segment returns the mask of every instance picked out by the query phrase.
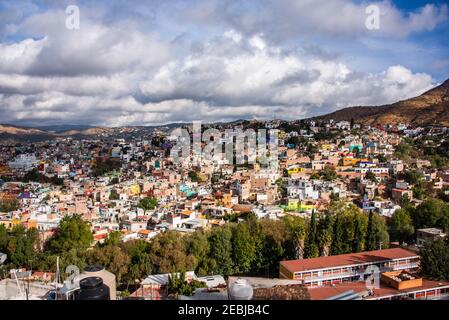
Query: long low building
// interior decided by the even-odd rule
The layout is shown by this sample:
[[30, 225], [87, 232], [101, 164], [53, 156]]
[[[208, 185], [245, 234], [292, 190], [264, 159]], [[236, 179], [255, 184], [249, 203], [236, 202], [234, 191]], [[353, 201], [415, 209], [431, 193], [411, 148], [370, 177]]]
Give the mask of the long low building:
[[414, 271], [418, 270], [420, 257], [416, 253], [400, 248], [392, 248], [388, 249], [338, 255], [296, 260], [281, 261], [280, 266], [280, 278], [299, 280], [303, 280], [305, 285], [309, 287], [317, 287], [357, 281], [365, 279], [368, 275], [364, 273], [371, 267], [378, 267], [380, 272], [404, 270], [407, 271]]
[[347, 283], [343, 283], [332, 286], [326, 286], [311, 288], [309, 288], [310, 300], [338, 300], [336, 297], [351, 293], [359, 297], [364, 300], [447, 300], [449, 296], [449, 282], [435, 281], [423, 279], [420, 283], [408, 288], [397, 288], [381, 280], [380, 287], [372, 290], [367, 290], [365, 281], [359, 281]]

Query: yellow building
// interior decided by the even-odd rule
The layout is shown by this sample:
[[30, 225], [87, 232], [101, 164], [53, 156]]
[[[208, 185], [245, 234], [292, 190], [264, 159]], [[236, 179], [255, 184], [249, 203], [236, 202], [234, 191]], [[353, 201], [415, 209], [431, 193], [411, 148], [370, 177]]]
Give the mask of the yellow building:
[[329, 144], [322, 144], [320, 148], [322, 150], [330, 151], [333, 150], [334, 146], [335, 145]]
[[291, 167], [287, 169], [287, 171], [289, 175], [302, 172], [304, 171], [304, 168], [300, 167]]
[[346, 157], [344, 158], [343, 159], [343, 166], [353, 166], [362, 161], [368, 161], [367, 159], [363, 159], [350, 157]]
[[139, 195], [141, 191], [140, 186], [139, 184], [135, 184], [128, 186], [126, 192], [129, 195]]

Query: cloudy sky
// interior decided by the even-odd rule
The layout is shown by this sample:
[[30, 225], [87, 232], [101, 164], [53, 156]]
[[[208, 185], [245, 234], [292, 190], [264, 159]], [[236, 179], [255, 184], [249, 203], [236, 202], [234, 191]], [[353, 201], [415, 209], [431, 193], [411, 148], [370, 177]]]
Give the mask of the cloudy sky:
[[[449, 6], [442, 1], [417, 1], [297, 0], [256, 0], [234, 1], [200, 0], [181, 1], [123, 0], [70, 1], [60, 0], [0, 0], [0, 123], [31, 125], [79, 124], [116, 126], [127, 125], [145, 125], [194, 120], [221, 121], [240, 119], [299, 119], [354, 105], [379, 105], [418, 95], [449, 78]], [[80, 29], [67, 28], [67, 5], [78, 5], [80, 12]], [[368, 29], [366, 7], [376, 5], [380, 11], [379, 29]]]

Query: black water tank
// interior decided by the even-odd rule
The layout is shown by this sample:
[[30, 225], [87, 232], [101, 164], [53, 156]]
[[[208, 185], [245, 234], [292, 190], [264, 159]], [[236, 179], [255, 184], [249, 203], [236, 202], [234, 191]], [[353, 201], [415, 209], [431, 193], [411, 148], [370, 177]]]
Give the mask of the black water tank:
[[102, 278], [98, 277], [90, 277], [82, 279], [79, 283], [80, 287], [80, 292], [79, 290], [78, 300], [110, 300], [110, 292], [109, 287], [104, 284]]

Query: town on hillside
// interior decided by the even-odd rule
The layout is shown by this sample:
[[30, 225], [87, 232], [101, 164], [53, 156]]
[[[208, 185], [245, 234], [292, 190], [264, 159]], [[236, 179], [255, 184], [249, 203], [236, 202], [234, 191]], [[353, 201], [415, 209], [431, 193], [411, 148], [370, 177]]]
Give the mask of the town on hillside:
[[[449, 173], [449, 129], [443, 126], [401, 123], [394, 125], [365, 125], [357, 121], [311, 120], [291, 121], [244, 121], [206, 125], [217, 132], [214, 157], [205, 157], [191, 149], [180, 159], [175, 160], [173, 150], [181, 138], [173, 135], [168, 127], [156, 127], [134, 135], [131, 129], [121, 129], [122, 136], [102, 132], [88, 136], [60, 136], [38, 141], [3, 141], [0, 145], [0, 299], [55, 300], [281, 300], [383, 300], [448, 299], [449, 295]], [[224, 156], [227, 129], [261, 133], [270, 142], [266, 144], [257, 143], [276, 156], [274, 163], [262, 163], [257, 155], [251, 162], [252, 145], [245, 138], [241, 149], [234, 147], [231, 159]], [[211, 139], [196, 137], [190, 124], [179, 124], [188, 134], [187, 141], [199, 139], [200, 153], [210, 147]]]

